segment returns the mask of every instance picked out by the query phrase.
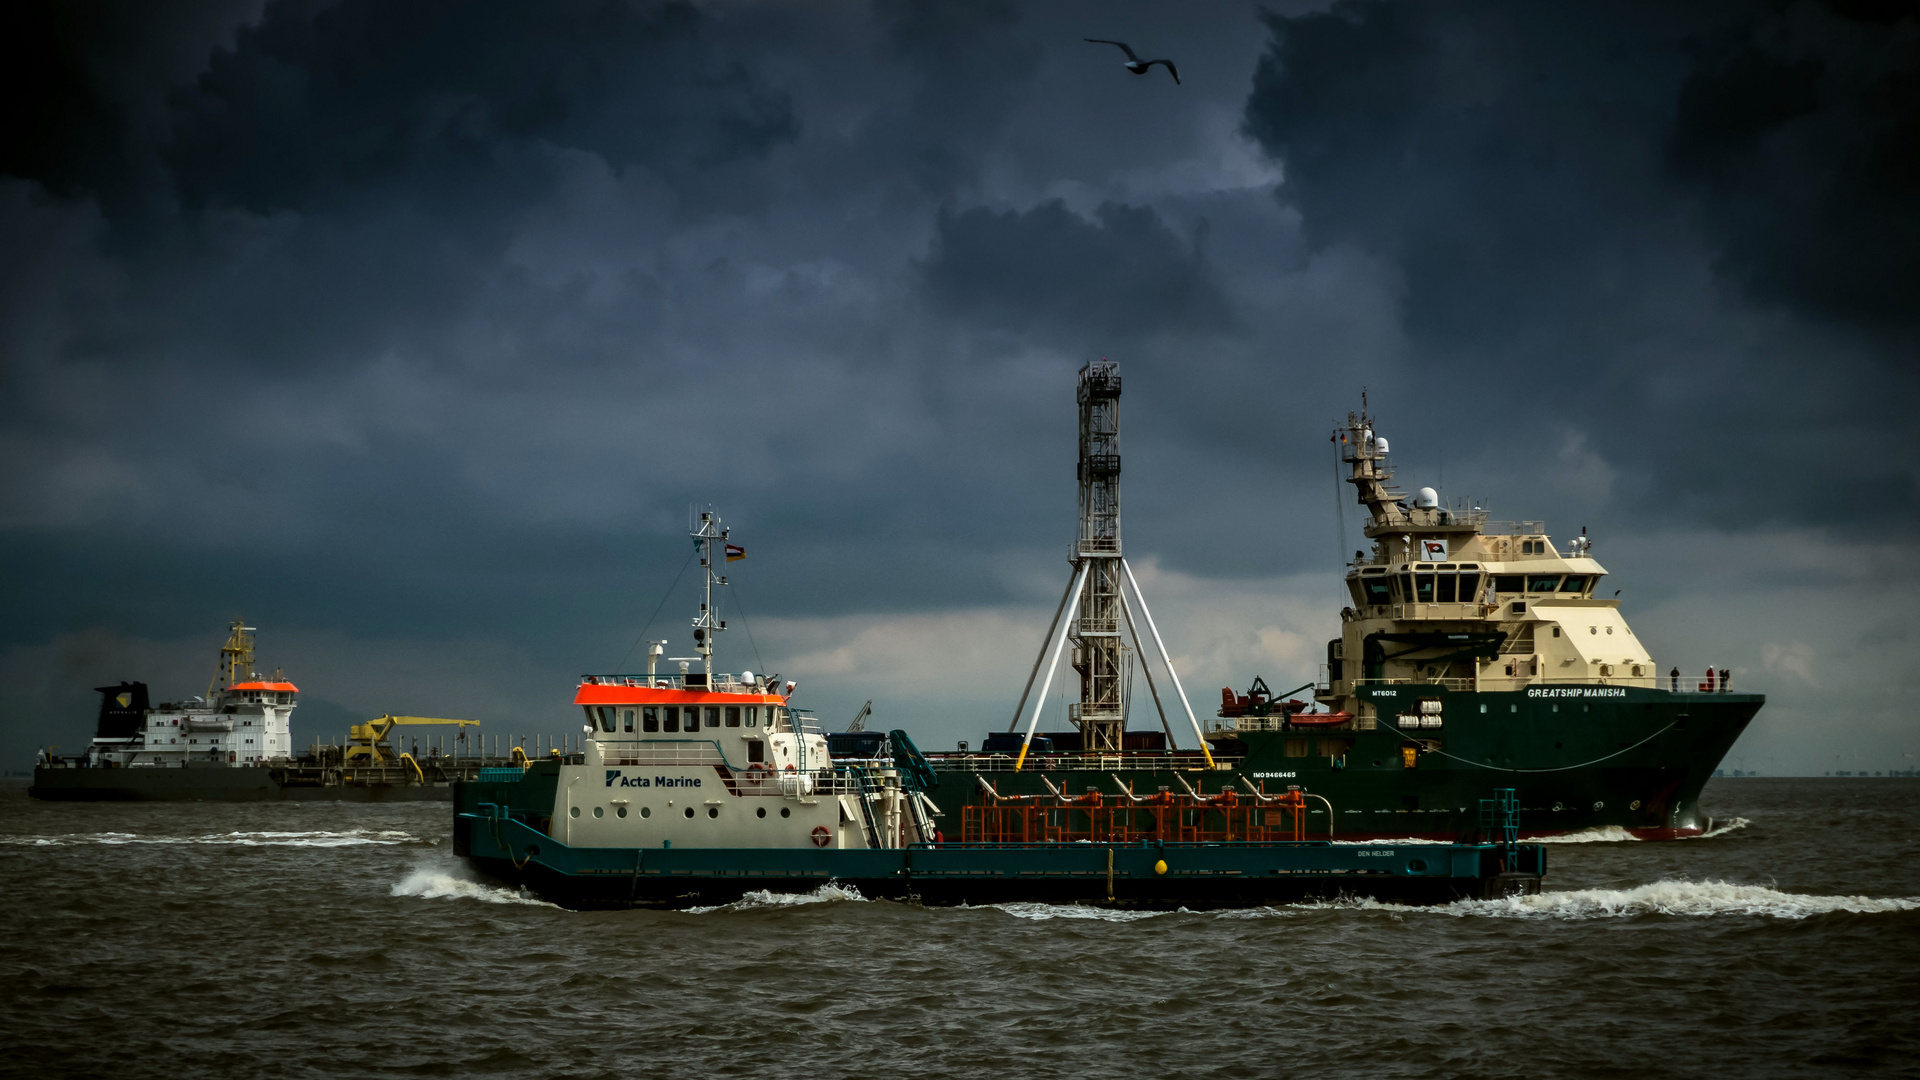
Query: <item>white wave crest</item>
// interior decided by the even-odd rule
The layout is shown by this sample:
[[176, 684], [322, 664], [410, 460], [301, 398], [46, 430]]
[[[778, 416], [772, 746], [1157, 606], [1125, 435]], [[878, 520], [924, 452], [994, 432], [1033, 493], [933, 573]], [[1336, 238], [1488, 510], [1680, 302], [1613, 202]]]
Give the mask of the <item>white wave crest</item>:
[[1748, 819], [1736, 816], [1724, 822], [1715, 822], [1713, 828], [1697, 836], [1686, 838], [1698, 840], [1718, 837], [1748, 827], [1751, 823]]
[[1035, 902], [1015, 902], [987, 906], [1017, 918], [1035, 921], [1058, 919], [1089, 920], [1109, 922], [1130, 922], [1168, 914], [1187, 913], [1183, 907], [1176, 912], [1120, 910], [1069, 904], [1054, 904]]
[[420, 841], [424, 838], [399, 830], [354, 829], [343, 831], [237, 831], [180, 836], [146, 835], [116, 832], [53, 835], [49, 836], [0, 836], [0, 844], [24, 846], [141, 845], [203, 845], [257, 847], [337, 847], [367, 845], [389, 846]]
[[1592, 889], [1546, 892], [1533, 896], [1518, 896], [1486, 901], [1462, 901], [1431, 910], [1454, 915], [1578, 920], [1656, 915], [1695, 917], [1733, 915], [1796, 919], [1836, 913], [1874, 914], [1920, 910], [1920, 897], [1825, 896], [1789, 893], [1763, 886], [1710, 881], [1662, 881], [1626, 889]]
[[745, 893], [740, 900], [729, 904], [686, 908], [685, 913], [702, 914], [719, 911], [739, 911], [845, 901], [866, 902], [866, 898], [854, 887], [831, 881], [805, 893], [782, 893], [765, 890], [756, 890]]
[[1623, 827], [1610, 825], [1596, 827], [1565, 834], [1528, 838], [1527, 843], [1557, 844], [1611, 843], [1620, 842], [1639, 842], [1640, 838], [1634, 835]]
[[431, 866], [417, 866], [403, 879], [391, 887], [391, 895], [398, 897], [415, 897], [425, 899], [470, 899], [488, 903], [550, 907], [558, 906], [536, 898], [524, 890], [484, 883], [462, 875], [462, 870]]
[[[1423, 838], [1399, 838], [1396, 839], [1348, 840], [1336, 839], [1329, 842], [1335, 846], [1370, 846], [1393, 845], [1442, 845], [1454, 843], [1450, 840]], [[1308, 836], [1309, 841], [1316, 837]]]

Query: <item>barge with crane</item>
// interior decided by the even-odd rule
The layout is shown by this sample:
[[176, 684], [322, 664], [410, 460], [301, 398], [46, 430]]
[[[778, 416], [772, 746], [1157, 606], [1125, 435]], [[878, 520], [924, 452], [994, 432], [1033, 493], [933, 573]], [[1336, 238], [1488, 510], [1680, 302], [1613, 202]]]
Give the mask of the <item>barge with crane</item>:
[[[523, 747], [489, 757], [465, 729], [478, 726], [474, 720], [385, 715], [350, 728], [342, 744], [315, 744], [298, 756], [292, 752], [291, 718], [300, 690], [279, 670], [265, 676], [254, 670], [254, 629], [235, 619], [220, 650], [219, 664], [204, 695], [171, 702], [153, 702], [147, 683], [134, 681], [94, 688], [101, 695], [94, 736], [82, 754], [67, 756], [41, 750], [28, 792], [34, 798], [53, 801], [448, 801], [454, 782], [486, 767], [527, 760]], [[457, 737], [423, 752], [396, 748], [389, 738], [397, 728], [453, 727]]]

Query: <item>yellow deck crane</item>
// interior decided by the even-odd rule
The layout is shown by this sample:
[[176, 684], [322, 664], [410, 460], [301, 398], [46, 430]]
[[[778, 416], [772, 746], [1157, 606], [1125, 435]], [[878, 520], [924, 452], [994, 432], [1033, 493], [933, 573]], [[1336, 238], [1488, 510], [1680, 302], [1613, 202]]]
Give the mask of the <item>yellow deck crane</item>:
[[410, 753], [396, 753], [386, 737], [396, 726], [480, 726], [478, 721], [458, 719], [384, 715], [364, 724], [351, 725], [343, 757], [345, 765], [402, 765], [408, 767], [419, 777], [421, 770]]

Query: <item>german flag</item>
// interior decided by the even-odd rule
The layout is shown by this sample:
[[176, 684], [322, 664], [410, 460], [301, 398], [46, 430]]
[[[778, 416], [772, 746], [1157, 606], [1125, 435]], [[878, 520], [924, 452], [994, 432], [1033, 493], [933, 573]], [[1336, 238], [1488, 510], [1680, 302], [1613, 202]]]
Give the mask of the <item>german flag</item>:
[[744, 547], [729, 543], [725, 545], [725, 559], [728, 563], [746, 558], [746, 553]]

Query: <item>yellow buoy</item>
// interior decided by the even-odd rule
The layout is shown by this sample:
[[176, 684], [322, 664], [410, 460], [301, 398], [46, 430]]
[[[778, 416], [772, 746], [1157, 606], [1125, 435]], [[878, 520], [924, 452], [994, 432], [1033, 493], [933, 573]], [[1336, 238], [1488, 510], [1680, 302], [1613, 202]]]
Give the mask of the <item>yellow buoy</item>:
[[1167, 873], [1168, 867], [1167, 863], [1163, 860], [1157, 860], [1153, 868], [1156, 875], [1163, 875]]

